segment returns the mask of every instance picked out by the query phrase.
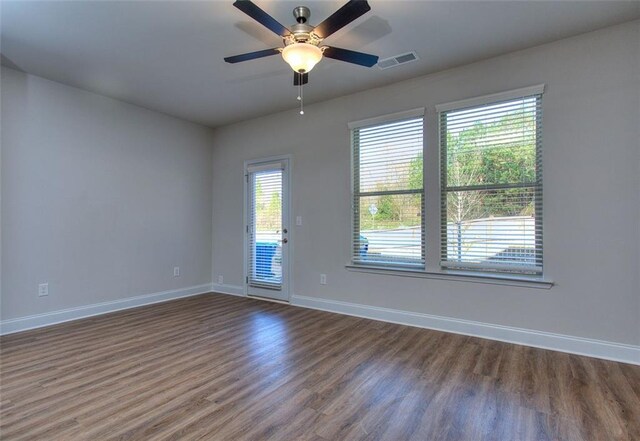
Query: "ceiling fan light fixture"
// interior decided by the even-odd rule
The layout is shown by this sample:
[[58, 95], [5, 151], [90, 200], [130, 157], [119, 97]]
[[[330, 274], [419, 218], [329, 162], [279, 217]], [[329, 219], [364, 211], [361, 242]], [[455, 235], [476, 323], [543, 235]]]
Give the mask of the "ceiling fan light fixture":
[[285, 47], [282, 51], [282, 57], [291, 67], [295, 72], [302, 73], [307, 73], [322, 59], [323, 53], [319, 47], [308, 43], [294, 43]]

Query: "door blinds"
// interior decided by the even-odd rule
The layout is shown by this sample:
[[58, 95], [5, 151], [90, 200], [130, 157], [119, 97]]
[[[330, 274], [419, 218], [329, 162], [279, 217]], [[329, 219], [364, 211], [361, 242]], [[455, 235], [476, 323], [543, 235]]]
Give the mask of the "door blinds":
[[283, 166], [280, 162], [264, 165], [252, 166], [248, 168], [247, 182], [250, 187], [248, 206], [249, 211], [247, 228], [249, 252], [248, 271], [248, 282], [250, 286], [281, 290], [282, 286], [282, 216], [283, 190]]

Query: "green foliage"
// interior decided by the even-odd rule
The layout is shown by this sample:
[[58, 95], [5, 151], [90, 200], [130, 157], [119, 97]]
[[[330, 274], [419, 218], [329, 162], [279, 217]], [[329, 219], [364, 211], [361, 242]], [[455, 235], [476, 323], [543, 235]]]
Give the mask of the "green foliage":
[[418, 189], [422, 188], [423, 184], [423, 152], [420, 152], [415, 158], [411, 160], [409, 167], [409, 172], [408, 183], [410, 189]]
[[[447, 131], [447, 186], [452, 187], [464, 187], [514, 183], [533, 184], [536, 179], [535, 116], [533, 112], [515, 111], [497, 120], [487, 123], [478, 123], [455, 133]], [[450, 222], [462, 223], [466, 220], [489, 217], [531, 215], [535, 212], [532, 191], [526, 189], [515, 189], [456, 191], [449, 192], [447, 200], [447, 217]], [[372, 200], [366, 201], [366, 207], [362, 207], [361, 228], [374, 227], [378, 229], [418, 224], [421, 210], [421, 195], [410, 195], [410, 201], [386, 194], [375, 199], [378, 211], [375, 216], [369, 216], [368, 207]], [[410, 161], [407, 182], [401, 187], [413, 189], [423, 188], [423, 152]], [[380, 184], [377, 191], [388, 190], [388, 185]]]
[[[494, 122], [486, 124], [477, 124], [456, 134], [447, 132], [447, 186], [452, 187], [462, 187], [517, 183], [533, 184], [536, 179], [535, 116], [533, 112], [516, 111]], [[502, 190], [488, 190], [456, 191], [449, 194], [447, 208], [449, 221], [460, 222], [474, 218], [522, 215], [528, 215], [534, 212], [532, 195], [529, 191], [521, 189], [506, 189]]]
[[381, 219], [386, 220], [394, 220], [397, 215], [397, 207], [395, 207], [394, 201], [390, 195], [386, 195], [380, 197], [378, 201], [378, 211], [376, 215]]
[[265, 195], [262, 187], [262, 183], [257, 181], [254, 195], [255, 199], [256, 221], [257, 223], [258, 231], [267, 231], [274, 232], [280, 229], [282, 221], [281, 218], [281, 195], [277, 192], [272, 192], [270, 197], [267, 202], [268, 195]]
[[279, 230], [281, 225], [281, 200], [279, 192], [273, 192], [270, 199], [269, 203], [265, 209], [263, 215], [263, 225], [270, 230]]

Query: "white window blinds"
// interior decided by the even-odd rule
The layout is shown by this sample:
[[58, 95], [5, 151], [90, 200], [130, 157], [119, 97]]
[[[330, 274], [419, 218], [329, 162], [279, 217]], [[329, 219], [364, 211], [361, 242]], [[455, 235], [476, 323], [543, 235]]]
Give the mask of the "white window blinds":
[[264, 165], [252, 166], [248, 168], [249, 201], [249, 210], [247, 231], [249, 243], [248, 282], [250, 286], [280, 290], [282, 286], [282, 241], [283, 167], [281, 163], [274, 163]]
[[541, 151], [542, 119], [541, 90], [526, 96], [511, 97], [487, 103], [440, 110], [441, 174], [441, 263], [442, 268], [534, 274], [542, 274], [542, 170]]
[[380, 118], [370, 125], [352, 125], [353, 167], [353, 218], [352, 263], [357, 264], [424, 267], [424, 236], [423, 213], [424, 202], [423, 169], [423, 112], [412, 111], [412, 116], [380, 122]]

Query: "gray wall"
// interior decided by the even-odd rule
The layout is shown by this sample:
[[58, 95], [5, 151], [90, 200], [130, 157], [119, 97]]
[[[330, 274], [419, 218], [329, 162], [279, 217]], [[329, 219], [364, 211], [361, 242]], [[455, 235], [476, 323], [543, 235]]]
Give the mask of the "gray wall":
[[[293, 154], [292, 216], [302, 215], [303, 226], [291, 226], [293, 251], [292, 290], [294, 294], [392, 308], [630, 344], [640, 344], [640, 55], [640, 22], [636, 21], [452, 70], [308, 106], [303, 118], [293, 110], [216, 129], [213, 162], [213, 281], [223, 274], [225, 284], [242, 286], [243, 232], [243, 160], [289, 153]], [[544, 208], [545, 276], [556, 284], [551, 290], [349, 272], [345, 267], [349, 260], [350, 214], [350, 149], [347, 122], [424, 106], [426, 110], [427, 257], [431, 269], [437, 269], [439, 208], [436, 104], [538, 84], [547, 84], [544, 100]], [[328, 285], [319, 285], [319, 273], [328, 274]]]
[[[211, 186], [212, 130], [207, 128], [7, 68], [2, 68], [1, 86], [2, 90], [2, 320], [207, 283], [211, 282]], [[37, 298], [37, 286], [44, 281], [49, 283], [49, 297]], [[173, 278], [173, 266], [181, 266], [181, 277]]]

